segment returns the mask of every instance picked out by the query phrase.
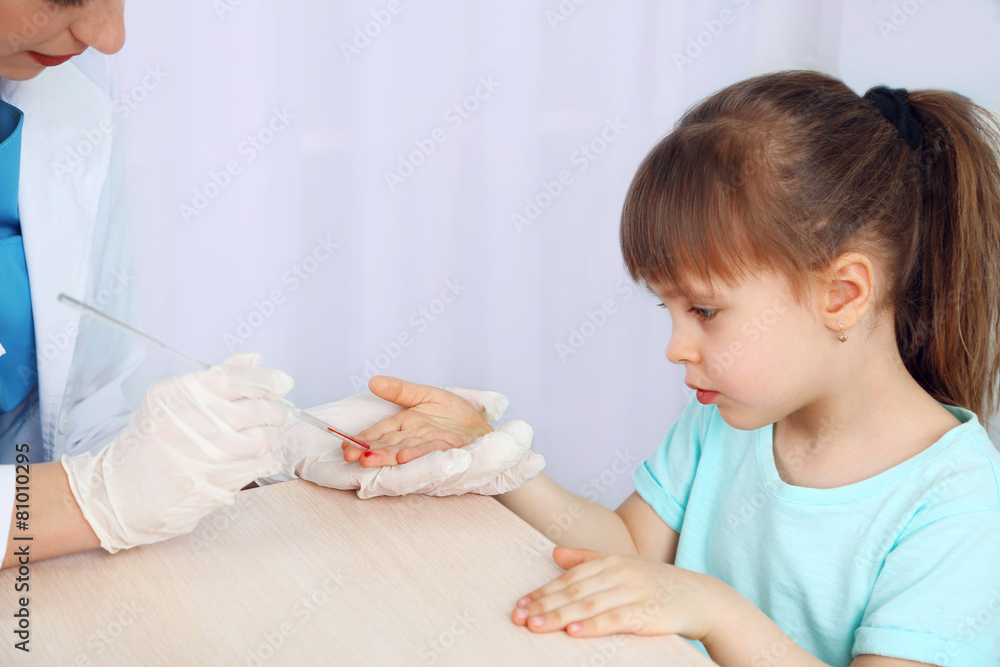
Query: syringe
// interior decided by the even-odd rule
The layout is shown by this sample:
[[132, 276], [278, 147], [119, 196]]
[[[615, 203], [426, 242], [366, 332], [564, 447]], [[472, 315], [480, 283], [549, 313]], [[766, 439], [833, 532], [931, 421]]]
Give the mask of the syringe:
[[[94, 316], [104, 323], [126, 334], [137, 337], [158, 346], [162, 349], [204, 369], [210, 368], [211, 365], [163, 342], [93, 307], [61, 292], [58, 297], [59, 301], [76, 307]], [[333, 434], [366, 451], [370, 451], [370, 446], [352, 437], [341, 432], [325, 422], [302, 410], [287, 400], [278, 399], [291, 413], [295, 417], [321, 430]]]

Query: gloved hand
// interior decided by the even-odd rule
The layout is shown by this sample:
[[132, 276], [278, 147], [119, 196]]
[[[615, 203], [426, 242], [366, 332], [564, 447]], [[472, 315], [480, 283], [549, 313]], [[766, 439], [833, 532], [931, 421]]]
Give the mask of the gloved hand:
[[[538, 475], [546, 464], [542, 456], [530, 451], [533, 431], [529, 424], [516, 419], [462, 448], [435, 451], [407, 463], [396, 466], [365, 469], [358, 493], [359, 498], [403, 495], [414, 493], [435, 496], [461, 495], [467, 493], [486, 495], [499, 495], [514, 490]], [[420, 476], [421, 469], [433, 471], [440, 468], [443, 473]]]
[[[364, 468], [356, 462], [346, 462], [338, 444], [338, 439], [302, 422], [288, 423], [282, 433], [284, 463], [282, 472], [331, 488], [358, 490], [359, 497], [394, 496], [416, 493], [439, 496], [473, 493], [493, 495], [510, 491], [536, 476], [544, 466], [544, 458], [529, 451], [533, 432], [523, 421], [513, 421], [463, 447], [435, 451], [401, 465]], [[358, 433], [401, 412], [403, 408], [370, 394], [361, 394], [313, 408], [307, 411], [348, 434]], [[449, 388], [451, 392], [461, 396], [477, 407], [482, 406], [484, 419], [495, 420], [501, 416], [507, 405], [506, 398], [494, 392]]]
[[202, 517], [224, 505], [232, 503], [236, 493], [256, 478], [274, 473], [281, 467], [279, 433], [290, 412], [276, 400], [291, 390], [294, 381], [283, 372], [259, 367], [260, 355], [238, 353], [209, 369], [169, 377], [152, 384], [123, 433], [95, 455], [63, 456], [62, 461], [73, 494], [91, 527], [109, 552], [155, 542], [191, 532]]

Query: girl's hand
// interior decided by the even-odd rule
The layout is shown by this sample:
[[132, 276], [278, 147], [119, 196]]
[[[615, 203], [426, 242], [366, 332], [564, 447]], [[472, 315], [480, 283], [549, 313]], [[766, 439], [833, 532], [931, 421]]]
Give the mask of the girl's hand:
[[553, 560], [568, 572], [518, 601], [512, 616], [514, 623], [535, 632], [565, 631], [573, 637], [591, 637], [622, 633], [641, 635], [677, 634], [690, 639], [703, 640], [709, 635], [711, 623], [718, 618], [713, 606], [718, 581], [708, 576], [638, 556], [610, 556], [590, 550], [555, 547]]
[[369, 382], [369, 388], [377, 396], [408, 409], [381, 421], [357, 434], [357, 438], [372, 447], [368, 452], [343, 444], [345, 461], [359, 461], [363, 467], [371, 467], [402, 464], [434, 451], [462, 447], [493, 431], [480, 407], [455, 394], [440, 388], [417, 384], [386, 376], [374, 376]]

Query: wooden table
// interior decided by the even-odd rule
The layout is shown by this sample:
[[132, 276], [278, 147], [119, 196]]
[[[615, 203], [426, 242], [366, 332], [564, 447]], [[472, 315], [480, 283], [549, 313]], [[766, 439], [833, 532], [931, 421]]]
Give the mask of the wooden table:
[[714, 665], [679, 637], [574, 639], [562, 632], [539, 636], [512, 624], [509, 616], [517, 598], [561, 573], [551, 560], [551, 542], [491, 498], [472, 495], [448, 498], [411, 497], [358, 500], [353, 492], [335, 491], [296, 481], [240, 493], [237, 503], [205, 518], [192, 535], [111, 555], [99, 550], [30, 565], [31, 654], [14, 650], [10, 609], [15, 605], [14, 569], [0, 573], [0, 606], [4, 612], [0, 665], [238, 665], [252, 667], [331, 665], [399, 666], [450, 665], [578, 665]]

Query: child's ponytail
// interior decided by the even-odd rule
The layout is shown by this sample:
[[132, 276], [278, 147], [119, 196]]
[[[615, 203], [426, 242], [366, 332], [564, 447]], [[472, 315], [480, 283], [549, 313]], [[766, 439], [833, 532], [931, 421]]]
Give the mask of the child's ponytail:
[[996, 154], [1000, 147], [1000, 128], [991, 114], [957, 94], [938, 91], [913, 91], [909, 97], [910, 106], [924, 130], [924, 145], [914, 156], [903, 177], [914, 180], [920, 204], [917, 212], [918, 240], [899, 264], [910, 269], [901, 276], [903, 293], [895, 312], [897, 344], [907, 369], [928, 392], [942, 402], [971, 409], [984, 418], [996, 411], [1000, 370], [1000, 165]]

